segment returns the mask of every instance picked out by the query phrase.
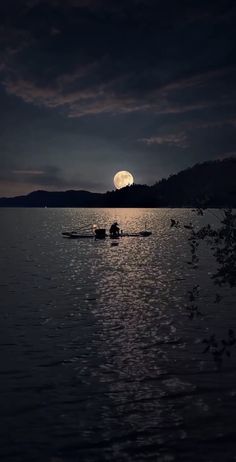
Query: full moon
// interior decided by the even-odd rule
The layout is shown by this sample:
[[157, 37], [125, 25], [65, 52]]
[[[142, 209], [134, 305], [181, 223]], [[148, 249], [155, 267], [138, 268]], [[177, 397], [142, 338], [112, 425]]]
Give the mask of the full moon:
[[126, 186], [130, 186], [134, 183], [134, 179], [132, 174], [130, 172], [126, 171], [118, 171], [114, 177], [114, 184], [116, 188], [116, 189], [120, 189], [126, 187]]

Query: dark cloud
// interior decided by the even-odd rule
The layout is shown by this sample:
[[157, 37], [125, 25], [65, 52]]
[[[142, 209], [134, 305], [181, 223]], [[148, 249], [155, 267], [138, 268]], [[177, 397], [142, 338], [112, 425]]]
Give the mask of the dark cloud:
[[[236, 89], [236, 47], [235, 32], [236, 6], [231, 0], [191, 0], [185, 2], [150, 0], [10, 0], [0, 4], [0, 68], [2, 111], [6, 114], [8, 103], [12, 105], [10, 120], [15, 120], [18, 111], [25, 114], [25, 132], [28, 124], [38, 127], [38, 117], [45, 117], [43, 136], [31, 153], [23, 127], [21, 135], [17, 126], [11, 127], [15, 139], [25, 140], [26, 148], [20, 148], [21, 156], [30, 159], [30, 171], [38, 171], [40, 153], [48, 150], [51, 140], [58, 132], [55, 121], [59, 122], [58, 116], [64, 118], [64, 126], [61, 131], [67, 140], [67, 130], [73, 131], [73, 140], [78, 130], [87, 140], [96, 139], [84, 162], [84, 144], [78, 139], [63, 161], [60, 147], [56, 141], [57, 150], [51, 149], [50, 160], [60, 171], [40, 177], [45, 184], [66, 187], [67, 179], [63, 169], [68, 170], [67, 162], [74, 161], [73, 151], [78, 147], [79, 154], [76, 164], [82, 164], [88, 184], [92, 161], [97, 162], [100, 155], [111, 171], [118, 164], [117, 155], [126, 157], [131, 169], [135, 151], [139, 171], [148, 172], [144, 182], [151, 181], [150, 173], [157, 164], [157, 170], [163, 162], [161, 157], [165, 156], [166, 174], [204, 157], [214, 157], [234, 147], [228, 145], [234, 142]], [[6, 151], [17, 157], [20, 153], [10, 136], [5, 142], [7, 147], [0, 143], [0, 155], [4, 157]], [[0, 130], [5, 134], [8, 128], [4, 119]], [[105, 152], [111, 151], [106, 160], [101, 153], [106, 142]], [[98, 184], [94, 174], [90, 184]], [[158, 149], [158, 162], [152, 153]], [[18, 164], [13, 169], [26, 170]], [[178, 154], [178, 162], [174, 157], [174, 148]], [[179, 153], [181, 149], [184, 154], [180, 161]], [[146, 156], [146, 164], [142, 161], [144, 152]], [[30, 181], [40, 180], [33, 175]], [[186, 153], [191, 145], [191, 156]], [[68, 177], [68, 183], [73, 182], [73, 177]], [[65, 148], [65, 141], [60, 144]]]
[[[5, 41], [5, 74], [3, 78], [3, 84], [8, 92], [17, 96], [27, 102], [52, 108], [62, 107], [68, 115], [73, 117], [90, 114], [153, 110], [159, 112], [179, 112], [197, 109], [213, 104], [221, 104], [229, 100], [234, 82], [228, 87], [228, 63], [224, 63], [227, 53], [233, 52], [232, 32], [230, 28], [217, 36], [211, 30], [211, 23], [199, 30], [191, 32], [191, 42], [184, 40], [189, 32], [186, 19], [198, 21], [206, 16], [207, 11], [213, 13], [216, 22], [218, 9], [209, 3], [208, 8], [194, 4], [189, 8], [176, 7], [174, 2], [168, 2], [163, 6], [160, 2], [146, 1], [94, 1], [49, 1], [25, 2], [25, 8], [18, 8], [18, 13], [3, 31], [3, 46]], [[230, 7], [224, 7], [224, 12], [231, 11]], [[216, 57], [212, 53], [217, 49]], [[207, 91], [210, 86], [211, 94]]]
[[165, 134], [157, 136], [152, 136], [148, 138], [144, 138], [139, 141], [143, 142], [149, 146], [156, 145], [161, 145], [166, 144], [170, 146], [173, 146], [178, 147], [183, 149], [187, 147], [188, 147], [188, 138], [185, 132], [180, 132], [178, 133]]
[[[91, 82], [91, 74], [100, 70], [96, 63], [76, 70], [73, 74], [64, 74], [46, 86], [38, 84], [31, 80], [6, 78], [3, 83], [7, 92], [21, 98], [26, 102], [50, 108], [62, 108], [69, 117], [77, 117], [102, 113], [109, 113], [113, 114], [140, 111], [149, 111], [160, 114], [177, 113], [193, 111], [213, 106], [225, 106], [235, 104], [236, 98], [236, 92], [230, 83], [219, 95], [218, 92], [222, 77], [227, 81], [228, 69], [209, 71], [188, 78], [178, 79], [168, 83], [154, 87], [143, 87], [137, 91], [129, 87], [130, 76], [125, 76], [105, 82]], [[142, 80], [142, 74], [139, 79]]]

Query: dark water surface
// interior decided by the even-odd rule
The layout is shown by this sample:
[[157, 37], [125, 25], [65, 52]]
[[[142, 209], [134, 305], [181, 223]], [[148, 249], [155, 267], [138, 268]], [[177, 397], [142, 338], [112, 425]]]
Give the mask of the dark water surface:
[[[41, 462], [156, 461], [160, 462], [189, 461], [220, 462], [236, 460], [236, 378], [235, 355], [224, 361], [222, 371], [217, 371], [211, 355], [203, 354], [202, 338], [214, 332], [223, 337], [229, 327], [236, 329], [235, 291], [226, 290], [222, 305], [214, 304], [214, 288], [210, 280], [213, 264], [207, 251], [203, 251], [199, 271], [193, 272], [186, 263], [189, 257], [186, 241], [186, 230], [170, 229], [170, 218], [177, 218], [182, 222], [216, 220], [212, 214], [205, 218], [195, 218], [190, 210], [114, 209], [1, 209], [0, 247], [1, 251], [0, 310], [0, 460], [4, 462]], [[117, 246], [111, 246], [111, 241], [67, 240], [61, 237], [61, 231], [93, 223], [109, 225], [115, 218], [125, 230], [143, 229], [146, 222], [154, 234], [147, 239], [123, 238]], [[201, 284], [201, 308], [204, 316], [192, 321], [186, 314], [186, 293], [196, 282]]]

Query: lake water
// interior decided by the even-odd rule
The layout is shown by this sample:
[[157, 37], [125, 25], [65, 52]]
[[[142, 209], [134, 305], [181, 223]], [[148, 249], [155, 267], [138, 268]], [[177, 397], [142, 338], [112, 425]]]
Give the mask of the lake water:
[[[208, 213], [204, 218], [195, 217], [190, 210], [112, 209], [1, 209], [0, 246], [1, 250], [0, 311], [0, 460], [4, 462], [100, 462], [104, 461], [127, 462], [217, 461], [222, 462], [236, 460], [236, 380], [235, 355], [224, 360], [222, 369], [218, 371], [210, 354], [203, 354], [202, 337], [215, 333], [223, 338], [229, 327], [236, 328], [235, 291], [225, 289], [223, 302], [217, 306], [214, 302], [214, 295], [218, 290], [213, 287], [210, 277], [214, 267], [208, 250], [204, 248], [198, 271], [193, 271], [186, 262], [189, 258], [186, 230], [170, 228], [170, 217], [184, 222], [195, 221], [200, 227], [205, 221], [214, 222], [221, 212]], [[93, 224], [109, 226], [116, 219], [126, 231], [144, 230], [145, 224], [154, 232], [150, 238], [124, 238], [114, 247], [109, 239], [104, 241], [63, 239], [60, 232]], [[185, 305], [187, 301], [186, 291], [200, 283], [200, 305], [203, 315], [193, 320], [189, 318]]]

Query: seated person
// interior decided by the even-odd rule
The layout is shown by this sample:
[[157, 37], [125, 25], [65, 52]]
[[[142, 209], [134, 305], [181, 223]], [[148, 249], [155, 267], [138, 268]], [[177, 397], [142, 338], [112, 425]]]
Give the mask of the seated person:
[[110, 235], [114, 237], [115, 236], [119, 236], [119, 232], [120, 230], [118, 226], [118, 223], [116, 222], [112, 224], [110, 228]]

